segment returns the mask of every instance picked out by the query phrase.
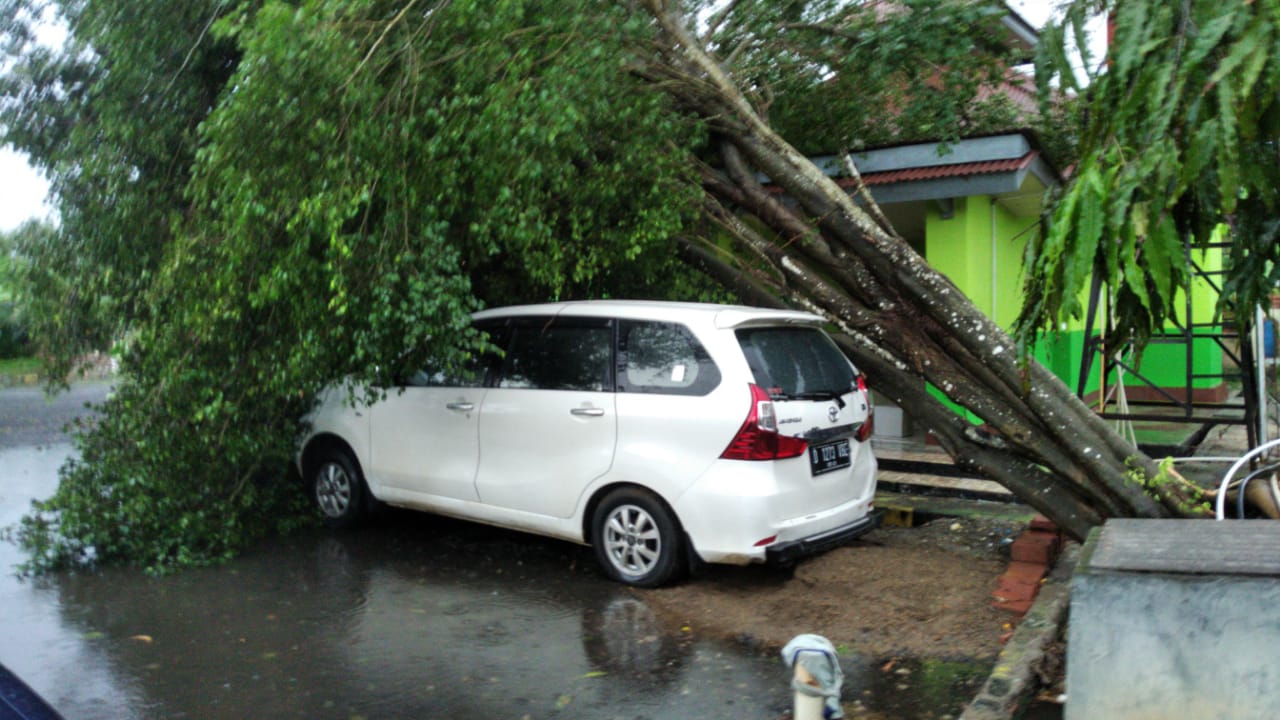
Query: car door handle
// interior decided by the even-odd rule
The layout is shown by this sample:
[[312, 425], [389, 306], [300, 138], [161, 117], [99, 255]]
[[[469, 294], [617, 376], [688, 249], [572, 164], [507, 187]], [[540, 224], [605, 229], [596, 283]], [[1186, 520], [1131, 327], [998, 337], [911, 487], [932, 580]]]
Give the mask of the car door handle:
[[446, 404], [446, 408], [452, 410], [468, 412], [473, 410], [475, 406], [470, 402], [451, 402]]
[[605, 414], [605, 410], [601, 408], [575, 408], [570, 410], [571, 414], [576, 416], [599, 417], [603, 416]]

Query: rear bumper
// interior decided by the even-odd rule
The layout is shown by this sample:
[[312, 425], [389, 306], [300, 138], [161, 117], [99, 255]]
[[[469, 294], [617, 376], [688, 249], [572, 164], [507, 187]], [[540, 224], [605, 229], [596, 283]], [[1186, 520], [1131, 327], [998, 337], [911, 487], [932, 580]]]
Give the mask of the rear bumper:
[[804, 557], [820, 553], [845, 544], [871, 531], [880, 525], [883, 514], [883, 510], [873, 510], [852, 523], [819, 534], [796, 540], [778, 543], [766, 548], [766, 562], [770, 564], [788, 564]]

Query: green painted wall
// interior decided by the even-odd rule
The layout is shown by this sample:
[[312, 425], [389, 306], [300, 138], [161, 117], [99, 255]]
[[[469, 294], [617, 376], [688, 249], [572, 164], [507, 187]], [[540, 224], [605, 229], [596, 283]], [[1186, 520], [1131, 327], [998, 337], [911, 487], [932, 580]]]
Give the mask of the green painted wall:
[[[985, 195], [955, 200], [950, 217], [945, 217], [936, 205], [930, 205], [926, 219], [925, 255], [932, 265], [951, 279], [982, 311], [1006, 328], [1012, 325], [1021, 307], [1022, 291], [1022, 258], [1026, 243], [1035, 231], [1038, 218], [1016, 216]], [[934, 395], [942, 399], [942, 393], [933, 388]], [[971, 414], [965, 413], [972, 420], [977, 420]], [[955, 409], [960, 409], [947, 401]]]
[[[981, 309], [1003, 327], [1011, 327], [1021, 307], [1023, 286], [1022, 257], [1027, 243], [1038, 230], [1036, 217], [1017, 217], [986, 195], [955, 200], [949, 217], [944, 217], [936, 204], [930, 204], [926, 218], [925, 255], [931, 264], [954, 282]], [[1085, 322], [1081, 317], [1038, 342], [1033, 355], [1074, 390], [1077, 386], [1082, 358]], [[1138, 365], [1139, 371], [1157, 386], [1183, 388], [1186, 381], [1186, 348], [1182, 344], [1150, 344]], [[1193, 374], [1221, 375], [1223, 365], [1221, 348], [1212, 340], [1204, 339], [1193, 342]], [[1195, 322], [1205, 322], [1212, 318], [1218, 295], [1208, 282], [1200, 279], [1193, 284], [1192, 301]], [[1220, 249], [1196, 257], [1202, 268], [1220, 268], [1222, 260]], [[1095, 392], [1101, 385], [1096, 361], [1086, 385], [1086, 394]], [[1194, 381], [1194, 388], [1210, 388], [1221, 384], [1221, 379], [1204, 378]], [[1184, 321], [1184, 300], [1177, 304], [1179, 320]], [[1081, 299], [1082, 307], [1088, 308], [1087, 292]], [[1137, 381], [1128, 377], [1125, 384], [1132, 385]], [[1100, 317], [1094, 328], [1102, 327]], [[1113, 374], [1107, 384], [1116, 382]]]
[[[1036, 232], [1038, 218], [1016, 216], [988, 197], [980, 196], [955, 200], [952, 217], [944, 218], [936, 206], [930, 206], [926, 220], [925, 255], [932, 265], [948, 276], [979, 308], [1003, 326], [1011, 326], [1021, 308], [1022, 290], [1022, 260], [1027, 240]], [[999, 282], [992, 283], [993, 275]]]

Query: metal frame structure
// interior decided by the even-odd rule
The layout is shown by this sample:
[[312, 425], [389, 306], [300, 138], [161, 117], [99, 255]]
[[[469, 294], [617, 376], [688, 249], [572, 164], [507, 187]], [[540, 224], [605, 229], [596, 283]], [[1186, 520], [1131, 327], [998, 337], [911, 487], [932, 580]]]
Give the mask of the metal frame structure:
[[[1195, 318], [1190, 284], [1199, 277], [1220, 296], [1225, 270], [1207, 270], [1193, 258], [1193, 249], [1188, 243], [1184, 248], [1188, 265], [1192, 271], [1184, 288], [1185, 309], [1182, 321], [1171, 319], [1171, 326], [1153, 335], [1149, 344], [1182, 344], [1185, 348], [1185, 381], [1182, 388], [1160, 387], [1123, 356], [1127, 346], [1112, 351], [1105, 347], [1105, 339], [1113, 329], [1110, 308], [1105, 308], [1103, 332], [1098, 332], [1096, 326], [1099, 306], [1105, 301], [1102, 282], [1096, 274], [1091, 286], [1080, 372], [1076, 390], [1078, 398], [1085, 399], [1087, 384], [1099, 358], [1102, 364], [1098, 415], [1109, 420], [1172, 422], [1205, 425], [1234, 424], [1247, 426], [1249, 447], [1256, 447], [1265, 440], [1265, 395], [1258, 371], [1263, 361], [1257, 355], [1262, 346], [1261, 328], [1256, 316], [1251, 323], [1252, 331], [1242, 336], [1224, 322], [1219, 310], [1210, 318]], [[1196, 380], [1240, 378], [1244, 390], [1237, 401], [1221, 402], [1196, 402], [1194, 393]], [[1215, 374], [1196, 374], [1193, 361], [1194, 342], [1205, 339], [1212, 340], [1234, 368]], [[1117, 401], [1112, 397], [1123, 390], [1123, 384], [1111, 382], [1112, 373], [1117, 370], [1154, 392], [1160, 399]], [[1229, 249], [1230, 242], [1209, 243], [1207, 249]], [[1183, 390], [1181, 399], [1170, 390]]]

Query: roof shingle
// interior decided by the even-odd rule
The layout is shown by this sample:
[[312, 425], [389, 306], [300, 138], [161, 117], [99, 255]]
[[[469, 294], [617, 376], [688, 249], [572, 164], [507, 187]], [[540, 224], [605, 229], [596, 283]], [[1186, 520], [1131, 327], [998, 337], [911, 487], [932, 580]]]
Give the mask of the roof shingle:
[[[862, 175], [863, 183], [868, 186], [949, 178], [966, 177], [986, 174], [1017, 171], [1027, 168], [1040, 154], [1038, 150], [1032, 150], [1020, 157], [1003, 160], [947, 164], [870, 173]], [[856, 183], [851, 177], [837, 178], [837, 183], [842, 187], [855, 187]]]

